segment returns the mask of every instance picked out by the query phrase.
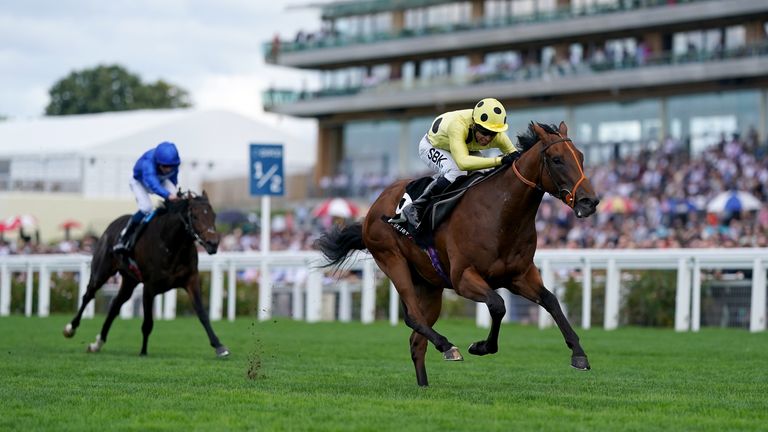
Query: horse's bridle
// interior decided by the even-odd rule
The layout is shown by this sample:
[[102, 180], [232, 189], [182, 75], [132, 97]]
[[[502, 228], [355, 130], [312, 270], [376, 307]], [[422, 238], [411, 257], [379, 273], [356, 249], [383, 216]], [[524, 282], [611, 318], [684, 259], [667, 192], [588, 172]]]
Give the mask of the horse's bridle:
[[[576, 192], [586, 177], [577, 157], [574, 148], [573, 143], [571, 139], [558, 134], [560, 139], [547, 143], [542, 142], [541, 159], [541, 164], [547, 172], [551, 180], [554, 184], [560, 196], [556, 197], [572, 208], [576, 205], [575, 196]], [[572, 191], [560, 185], [552, 173], [550, 166], [550, 158], [546, 155], [546, 150], [553, 145], [562, 142], [566, 143], [568, 149], [575, 161], [580, 173], [580, 177], [573, 187]], [[522, 175], [517, 167], [517, 161], [520, 159], [513, 161], [512, 168], [514, 173], [523, 183], [530, 187], [544, 192], [543, 186], [539, 183], [535, 183], [527, 179]]]
[[187, 233], [197, 242], [207, 249], [208, 246], [212, 247], [213, 246], [203, 239], [199, 234], [194, 228], [192, 222], [191, 204], [188, 201], [186, 211], [183, 216], [180, 212], [179, 216], [184, 226]]

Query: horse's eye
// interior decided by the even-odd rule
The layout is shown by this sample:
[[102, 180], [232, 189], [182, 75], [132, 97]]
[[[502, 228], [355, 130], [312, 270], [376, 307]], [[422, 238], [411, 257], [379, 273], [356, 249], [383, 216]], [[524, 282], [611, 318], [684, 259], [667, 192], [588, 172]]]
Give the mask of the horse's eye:
[[554, 163], [558, 165], [562, 165], [563, 164], [563, 160], [560, 156], [556, 156], [552, 158], [553, 162]]

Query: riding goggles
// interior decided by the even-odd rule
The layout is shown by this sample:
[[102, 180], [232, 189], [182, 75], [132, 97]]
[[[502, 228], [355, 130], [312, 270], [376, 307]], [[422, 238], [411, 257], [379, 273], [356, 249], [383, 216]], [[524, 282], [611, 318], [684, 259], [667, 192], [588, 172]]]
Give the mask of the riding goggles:
[[477, 124], [475, 124], [475, 131], [486, 137], [493, 138], [497, 133], [498, 132], [491, 131]]

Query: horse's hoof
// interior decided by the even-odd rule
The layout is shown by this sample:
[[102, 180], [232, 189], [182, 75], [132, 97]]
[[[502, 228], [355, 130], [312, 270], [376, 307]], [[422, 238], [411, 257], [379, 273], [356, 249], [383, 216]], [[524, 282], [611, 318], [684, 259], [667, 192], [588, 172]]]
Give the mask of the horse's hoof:
[[468, 349], [469, 353], [473, 355], [481, 356], [489, 354], [495, 354], [499, 349], [489, 349], [486, 341], [472, 343]]
[[96, 341], [95, 342], [88, 345], [87, 350], [88, 353], [94, 353], [99, 352], [104, 343], [104, 342], [101, 338], [100, 334], [99, 333], [96, 337]]
[[590, 365], [586, 356], [572, 356], [571, 366], [577, 370], [586, 371], [591, 369]]
[[226, 358], [231, 354], [229, 350], [224, 346], [219, 346], [221, 347], [216, 348], [216, 354], [218, 358]]
[[450, 349], [443, 352], [443, 356], [444, 360], [449, 361], [463, 361], [463, 358], [458, 349], [456, 346], [452, 346]]
[[63, 330], [63, 334], [66, 338], [70, 338], [74, 336], [75, 334], [75, 330], [71, 324], [72, 323], [68, 323], [64, 328]]

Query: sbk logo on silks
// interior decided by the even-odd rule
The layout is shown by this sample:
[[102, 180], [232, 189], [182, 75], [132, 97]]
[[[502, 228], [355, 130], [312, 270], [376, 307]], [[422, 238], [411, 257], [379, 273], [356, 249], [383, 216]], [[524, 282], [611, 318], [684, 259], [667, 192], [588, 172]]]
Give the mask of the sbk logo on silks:
[[429, 153], [428, 154], [429, 160], [430, 160], [437, 165], [437, 166], [442, 168], [442, 162], [447, 159], [442, 153], [433, 148], [429, 149]]

